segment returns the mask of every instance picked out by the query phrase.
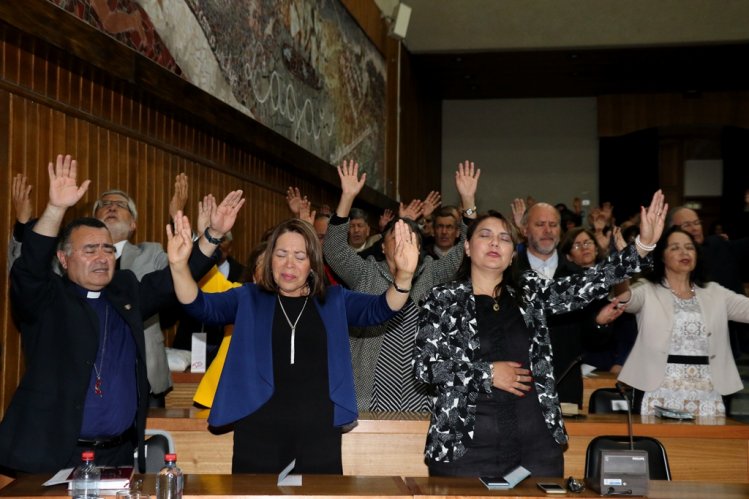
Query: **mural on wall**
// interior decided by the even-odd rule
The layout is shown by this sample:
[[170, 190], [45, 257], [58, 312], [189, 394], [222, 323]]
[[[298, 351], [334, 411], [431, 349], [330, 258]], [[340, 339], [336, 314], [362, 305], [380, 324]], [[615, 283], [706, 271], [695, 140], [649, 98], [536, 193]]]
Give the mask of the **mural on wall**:
[[[384, 192], [385, 98], [386, 71], [384, 59], [343, 6], [339, 0], [149, 0], [48, 0], [59, 6], [248, 114], [258, 121], [331, 164], [336, 164], [345, 159], [356, 159], [368, 174], [368, 186]], [[159, 11], [159, 17], [173, 15], [175, 4], [186, 5], [188, 14], [193, 16], [218, 64], [219, 77], [228, 84], [230, 100], [205, 83], [211, 80], [202, 69], [193, 70], [194, 51], [181, 46], [165, 46], [176, 37], [159, 37], [147, 13]], [[183, 16], [161, 25], [188, 29]]]
[[182, 74], [180, 69], [167, 48], [157, 33], [148, 16], [135, 0], [48, 0], [52, 3], [72, 14], [149, 58], [169, 70], [177, 74]]
[[386, 75], [383, 58], [338, 0], [234, 0], [230, 2], [218, 2], [210, 0], [187, 0], [203, 30], [236, 99], [249, 110], [257, 120], [334, 165], [346, 158], [355, 158], [368, 174], [368, 185], [383, 191], [382, 165], [384, 160], [385, 89]]

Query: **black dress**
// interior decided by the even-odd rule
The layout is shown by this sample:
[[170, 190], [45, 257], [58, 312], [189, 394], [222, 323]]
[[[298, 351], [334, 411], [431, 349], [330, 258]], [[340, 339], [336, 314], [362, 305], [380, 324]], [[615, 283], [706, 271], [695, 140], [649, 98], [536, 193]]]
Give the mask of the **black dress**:
[[[232, 473], [280, 473], [294, 458], [297, 462], [293, 473], [320, 474], [341, 474], [341, 430], [333, 425], [333, 405], [329, 393], [326, 330], [311, 297], [297, 323], [295, 338], [294, 364], [291, 364], [291, 329], [277, 300], [274, 314], [272, 347], [273, 355], [274, 394], [268, 402], [255, 412], [237, 422], [234, 429]], [[302, 309], [305, 298], [281, 297], [286, 312], [293, 324]]]
[[[428, 462], [430, 476], [502, 476], [521, 464], [536, 477], [561, 477], [563, 473], [563, 449], [553, 438], [544, 421], [536, 390], [532, 387], [523, 398], [493, 387], [491, 394], [480, 394], [477, 402], [474, 437], [463, 456], [450, 463]], [[527, 328], [517, 305], [507, 292], [502, 292], [498, 301], [499, 311], [494, 311], [495, 301], [486, 295], [475, 296], [480, 346], [480, 358], [475, 360], [490, 361], [516, 361], [529, 368], [529, 350], [532, 331]]]

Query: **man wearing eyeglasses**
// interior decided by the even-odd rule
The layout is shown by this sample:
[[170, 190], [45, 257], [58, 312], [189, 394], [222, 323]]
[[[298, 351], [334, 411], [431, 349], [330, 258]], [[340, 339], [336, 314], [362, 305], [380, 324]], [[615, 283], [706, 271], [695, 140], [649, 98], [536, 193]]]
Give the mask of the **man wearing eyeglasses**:
[[[110, 231], [116, 252], [116, 269], [131, 270], [139, 281], [148, 273], [165, 268], [169, 265], [167, 256], [160, 243], [152, 242], [131, 243], [130, 240], [136, 229], [138, 213], [134, 200], [122, 190], [111, 190], [103, 193], [93, 205], [93, 216], [105, 224]], [[146, 360], [148, 379], [151, 388], [150, 407], [165, 407], [164, 397], [172, 384], [166, 353], [163, 333], [160, 326], [159, 315], [157, 314], [144, 321], [144, 330], [146, 345]], [[187, 176], [180, 173], [175, 182], [175, 192], [170, 205], [170, 214], [183, 209], [187, 198]]]
[[[667, 220], [667, 226], [678, 226], [683, 230], [691, 235], [701, 250], [701, 257], [708, 275], [710, 279], [724, 287], [740, 294], [745, 294], [742, 278], [742, 266], [749, 262], [749, 238], [727, 240], [718, 235], [704, 236], [702, 223], [697, 213], [693, 210], [683, 206], [673, 208]], [[729, 322], [729, 329], [734, 356], [738, 356], [742, 350], [749, 351], [749, 346], [739, 347], [740, 343], [746, 345], [749, 331], [745, 324]]]

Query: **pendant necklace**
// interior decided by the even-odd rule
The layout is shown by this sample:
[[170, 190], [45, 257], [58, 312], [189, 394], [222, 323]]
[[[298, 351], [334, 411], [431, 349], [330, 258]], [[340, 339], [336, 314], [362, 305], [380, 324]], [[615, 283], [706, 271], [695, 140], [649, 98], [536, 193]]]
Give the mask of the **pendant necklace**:
[[102, 344], [100, 365], [97, 369], [96, 362], [93, 363], [96, 379], [94, 387], [94, 393], [100, 397], [103, 397], [102, 384], [101, 374], [103, 370], [104, 358], [106, 348], [108, 332], [108, 326], [109, 306], [107, 303], [105, 311], [104, 334]]
[[499, 301], [498, 301], [501, 295], [501, 288], [500, 290], [496, 296], [491, 295], [494, 302], [494, 303], [492, 307], [495, 312], [499, 312], [500, 308]]
[[309, 295], [306, 296], [304, 303], [301, 310], [298, 315], [295, 321], [292, 323], [285, 309], [281, 300], [281, 295], [277, 294], [278, 298], [279, 304], [286, 320], [288, 324], [291, 329], [290, 358], [290, 363], [292, 366], [295, 362], [295, 331], [297, 324], [301, 317], [305, 309], [306, 305], [308, 301]]

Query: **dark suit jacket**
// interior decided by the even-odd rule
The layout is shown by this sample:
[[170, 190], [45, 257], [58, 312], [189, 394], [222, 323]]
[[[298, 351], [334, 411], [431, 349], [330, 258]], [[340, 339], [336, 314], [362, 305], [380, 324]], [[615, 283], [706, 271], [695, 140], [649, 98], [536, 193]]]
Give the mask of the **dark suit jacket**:
[[[560, 402], [568, 402], [581, 405], [583, 396], [583, 385], [580, 365], [573, 365], [583, 353], [585, 346], [601, 346], [611, 339], [611, 332], [606, 329], [598, 331], [595, 325], [595, 317], [602, 304], [594, 302], [584, 308], [559, 315], [549, 315], [547, 319], [553, 354], [554, 377], [557, 383], [557, 390]], [[566, 264], [566, 257], [558, 252], [559, 263], [553, 277], [558, 278], [578, 273]], [[528, 260], [527, 249], [518, 250], [517, 264], [521, 272], [531, 268]], [[571, 365], [572, 367], [568, 372], [564, 374]]]
[[[25, 372], [0, 425], [0, 465], [14, 470], [35, 473], [57, 472], [70, 458], [80, 433], [86, 392], [99, 345], [99, 320], [96, 314], [67, 278], [54, 274], [50, 269], [50, 261], [54, 256], [57, 240], [28, 230], [24, 237], [23, 249], [11, 272], [11, 302], [19, 320], [25, 359]], [[144, 456], [143, 444], [149, 389], [146, 372], [143, 319], [153, 315], [160, 307], [176, 302], [169, 268], [145, 276], [140, 283], [131, 271], [116, 271], [112, 281], [106, 288], [109, 302], [128, 324], [136, 344], [135, 372], [139, 399], [135, 425], [138, 441], [139, 456]], [[191, 257], [191, 269], [198, 274], [209, 269], [213, 262], [196, 249]]]

